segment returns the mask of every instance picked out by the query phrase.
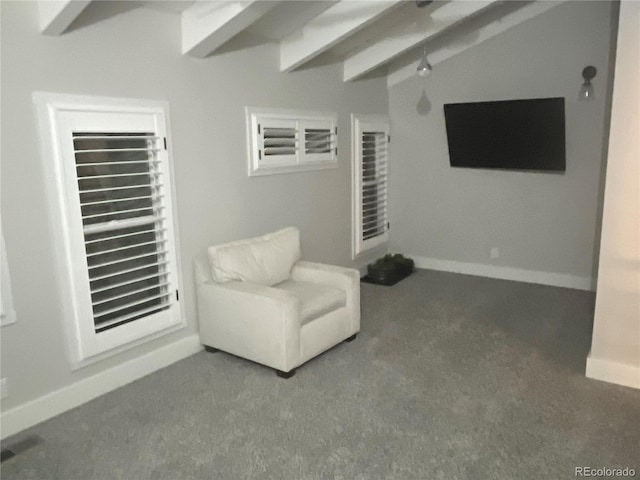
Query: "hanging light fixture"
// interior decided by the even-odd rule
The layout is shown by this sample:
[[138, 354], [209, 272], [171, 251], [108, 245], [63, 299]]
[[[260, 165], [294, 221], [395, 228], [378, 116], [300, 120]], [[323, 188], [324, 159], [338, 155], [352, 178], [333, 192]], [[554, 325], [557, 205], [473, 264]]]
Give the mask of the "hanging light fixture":
[[596, 76], [597, 70], [595, 67], [590, 65], [584, 68], [582, 72], [582, 76], [584, 81], [580, 88], [579, 95], [579, 100], [593, 100], [595, 97], [593, 83], [592, 85], [591, 80]]
[[428, 60], [427, 55], [427, 50], [425, 45], [423, 54], [417, 67], [417, 72], [420, 77], [425, 78], [431, 75], [432, 71], [432, 67]]

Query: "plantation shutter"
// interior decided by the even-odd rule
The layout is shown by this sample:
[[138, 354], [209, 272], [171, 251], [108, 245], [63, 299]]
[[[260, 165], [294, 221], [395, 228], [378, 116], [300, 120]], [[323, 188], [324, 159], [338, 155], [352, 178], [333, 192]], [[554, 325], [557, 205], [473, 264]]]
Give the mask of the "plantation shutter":
[[307, 128], [305, 131], [305, 154], [312, 155], [318, 153], [330, 153], [333, 147], [332, 133], [329, 129], [315, 128]]
[[388, 122], [360, 120], [356, 117], [354, 121], [354, 139], [356, 146], [355, 171], [357, 176], [355, 186], [357, 191], [356, 202], [356, 229], [355, 250], [356, 254], [374, 247], [388, 240], [389, 219], [388, 214], [388, 160], [389, 130]]
[[164, 149], [164, 139], [151, 132], [73, 132], [74, 151], [93, 315], [95, 331], [100, 332], [169, 308], [174, 296], [169, 279], [170, 269], [176, 267], [168, 261], [167, 221], [162, 200], [164, 196], [163, 173], [158, 167], [160, 160], [156, 153]]
[[254, 109], [247, 109], [249, 149], [249, 175], [259, 175], [308, 169], [329, 168], [337, 165], [337, 131], [335, 115], [292, 111], [258, 111]]
[[295, 121], [266, 118], [259, 118], [257, 124], [258, 152], [258, 161], [260, 165], [269, 165], [288, 164], [296, 161], [297, 155], [299, 148], [299, 137], [298, 126]]
[[363, 131], [361, 135], [362, 149], [362, 238], [363, 242], [386, 233], [388, 221], [387, 212], [387, 135], [385, 131]]
[[173, 201], [172, 174], [167, 147], [166, 105], [155, 102], [138, 102], [132, 105], [125, 99], [107, 99], [101, 104], [101, 98], [78, 97], [77, 104], [65, 97], [55, 107], [55, 116], [46, 116], [52, 123], [49, 129], [56, 140], [52, 147], [60, 166], [57, 172], [64, 226], [62, 230], [67, 246], [65, 253], [69, 273], [71, 301], [74, 323], [72, 335], [75, 359], [80, 362], [115, 348], [184, 323], [179, 302], [179, 270]]
[[13, 301], [10, 276], [9, 268], [3, 235], [0, 231], [0, 316], [0, 326], [16, 323], [16, 313], [13, 306]]
[[301, 157], [301, 162], [314, 162], [334, 159], [337, 154], [337, 128], [334, 122], [329, 120], [321, 121], [312, 121], [309, 120], [301, 122], [301, 127], [304, 132], [304, 153]]

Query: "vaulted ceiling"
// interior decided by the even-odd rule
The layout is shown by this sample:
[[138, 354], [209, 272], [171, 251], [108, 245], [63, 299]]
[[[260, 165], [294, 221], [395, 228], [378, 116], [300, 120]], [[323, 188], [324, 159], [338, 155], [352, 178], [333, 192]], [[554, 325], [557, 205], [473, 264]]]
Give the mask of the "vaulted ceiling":
[[114, 5], [120, 4], [121, 15], [134, 8], [159, 9], [181, 16], [181, 54], [201, 58], [224, 54], [225, 47], [243, 37], [252, 39], [248, 44], [259, 42], [278, 43], [280, 51], [280, 71], [286, 72], [328, 63], [342, 63], [345, 83], [373, 76], [386, 75], [388, 85], [392, 86], [414, 76], [419, 58], [425, 50], [432, 66], [560, 5], [563, 1], [548, 1], [452, 0], [448, 1], [368, 0], [223, 0], [177, 1], [157, 0], [117, 2], [82, 0], [40, 0], [39, 9], [41, 33], [48, 35], [62, 35], [73, 23], [89, 13], [99, 19], [101, 14], [106, 18], [113, 15]]

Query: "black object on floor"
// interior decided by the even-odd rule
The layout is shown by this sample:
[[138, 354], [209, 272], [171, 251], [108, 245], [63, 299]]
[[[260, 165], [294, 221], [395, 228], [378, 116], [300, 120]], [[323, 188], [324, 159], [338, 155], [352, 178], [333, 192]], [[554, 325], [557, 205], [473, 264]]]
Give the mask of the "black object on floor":
[[367, 283], [385, 286], [390, 286], [394, 285], [400, 281], [407, 277], [413, 273], [413, 271], [409, 272], [394, 271], [388, 275], [384, 276], [379, 276], [375, 277], [370, 275], [367, 275], [361, 278], [361, 282]]
[[0, 456], [0, 461], [3, 462], [23, 452], [43, 443], [44, 443], [43, 439], [36, 435], [30, 435], [16, 442], [12, 442], [8, 447], [2, 448]]
[[210, 353], [214, 353], [219, 352], [219, 349], [209, 346], [205, 345], [204, 347], [205, 351], [209, 352]]
[[401, 254], [387, 254], [378, 259], [373, 263], [367, 265], [367, 274], [362, 280], [367, 283], [388, 286], [394, 285], [414, 272], [415, 268], [415, 263], [412, 259], [405, 257]]
[[276, 372], [277, 376], [281, 378], [288, 379], [292, 377], [295, 373], [295, 371], [297, 370], [293, 369], [291, 371], [285, 372], [278, 370], [276, 370]]
[[0, 462], [3, 462], [15, 456], [16, 454], [12, 451], [8, 449], [2, 449], [0, 453]]
[[351, 336], [346, 339], [345, 338], [345, 342], [351, 342], [355, 340], [357, 336], [357, 334], [355, 334]]

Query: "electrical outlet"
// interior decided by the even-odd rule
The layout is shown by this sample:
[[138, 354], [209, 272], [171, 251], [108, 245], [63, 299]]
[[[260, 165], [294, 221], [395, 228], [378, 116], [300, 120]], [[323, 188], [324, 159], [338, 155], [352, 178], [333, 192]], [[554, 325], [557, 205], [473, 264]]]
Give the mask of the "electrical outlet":
[[495, 259], [499, 258], [499, 248], [497, 247], [492, 247], [490, 251], [490, 257], [491, 259]]
[[8, 391], [7, 378], [2, 378], [0, 381], [0, 398], [5, 399], [8, 395]]

